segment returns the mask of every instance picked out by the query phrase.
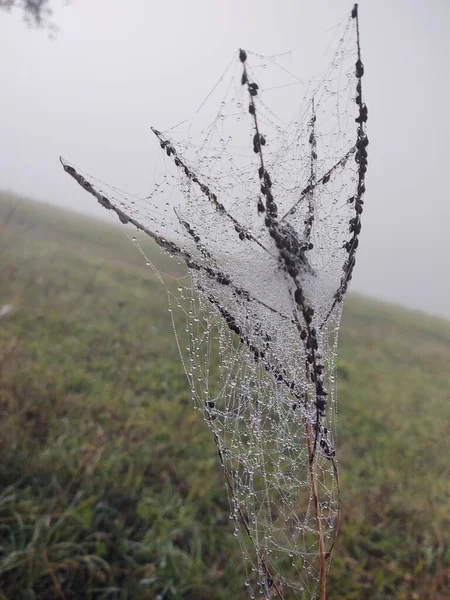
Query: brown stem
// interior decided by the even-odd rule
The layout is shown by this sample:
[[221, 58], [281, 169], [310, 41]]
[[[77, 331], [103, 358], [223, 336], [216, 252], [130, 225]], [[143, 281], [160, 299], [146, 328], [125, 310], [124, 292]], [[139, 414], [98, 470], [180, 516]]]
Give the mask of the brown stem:
[[[307, 441], [309, 464], [309, 471], [317, 529], [317, 535], [319, 547], [320, 563], [319, 588], [319, 596], [318, 600], [326, 600], [327, 566], [327, 554], [325, 550], [324, 536], [323, 532], [317, 485], [317, 475], [315, 469], [315, 452], [313, 438], [313, 434], [310, 423], [306, 419], [305, 425]], [[309, 394], [305, 390], [305, 407], [309, 402]], [[306, 380], [310, 381], [309, 368], [307, 364], [306, 371]]]

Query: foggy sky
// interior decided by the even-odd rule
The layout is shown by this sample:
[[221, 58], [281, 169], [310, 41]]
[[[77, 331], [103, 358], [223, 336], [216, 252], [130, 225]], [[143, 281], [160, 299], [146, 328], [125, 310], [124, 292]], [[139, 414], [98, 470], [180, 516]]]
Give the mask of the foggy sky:
[[[192, 115], [240, 46], [268, 55], [295, 49], [295, 74], [310, 73], [326, 52], [331, 29], [346, 18], [353, 3], [339, 0], [75, 0], [67, 7], [56, 1], [54, 19], [60, 28], [56, 41], [50, 41], [44, 31], [26, 29], [19, 15], [0, 12], [0, 188], [104, 217], [104, 211], [62, 171], [58, 159], [59, 155], [102, 180], [144, 197], [152, 188], [154, 159], [160, 150], [149, 125], [164, 129]], [[369, 165], [361, 241], [351, 290], [450, 317], [450, 202], [447, 179], [450, 171], [450, 123], [447, 113], [450, 65], [450, 2], [446, 0], [361, 0], [360, 9], [365, 95], [369, 110]]]

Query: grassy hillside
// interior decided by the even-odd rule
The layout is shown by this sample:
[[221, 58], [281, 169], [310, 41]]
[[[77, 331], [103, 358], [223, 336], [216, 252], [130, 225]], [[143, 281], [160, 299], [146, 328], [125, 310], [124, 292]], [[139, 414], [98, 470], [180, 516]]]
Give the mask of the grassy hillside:
[[[120, 228], [5, 195], [0, 196], [0, 306], [11, 305], [10, 313], [0, 319], [0, 599], [214, 599], [247, 598], [238, 545], [232, 531], [222, 473], [209, 431], [191, 405], [190, 395], [177, 354], [164, 289]], [[341, 338], [339, 363], [338, 440], [343, 502], [343, 523], [330, 574], [329, 599], [355, 599], [442, 600], [449, 597], [449, 440], [447, 430], [450, 414], [450, 323], [353, 296], [346, 303]], [[160, 269], [172, 276], [183, 276], [182, 266], [158, 253], [144, 240]]]

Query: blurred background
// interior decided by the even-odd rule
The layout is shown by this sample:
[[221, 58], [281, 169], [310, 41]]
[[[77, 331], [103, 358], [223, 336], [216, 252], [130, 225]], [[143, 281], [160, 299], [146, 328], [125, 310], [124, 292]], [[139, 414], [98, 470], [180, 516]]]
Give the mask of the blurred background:
[[[57, 598], [248, 598], [219, 463], [209, 432], [193, 409], [173, 337], [165, 292], [120, 227], [63, 173], [57, 157], [61, 155], [106, 182], [144, 197], [151, 191], [158, 149], [149, 126], [165, 129], [194, 113], [241, 45], [267, 55], [292, 51], [292, 72], [311, 76], [327, 58], [327, 45], [352, 8], [344, 1], [206, 1], [114, 0], [30, 1], [0, 0], [0, 414], [0, 599]], [[338, 441], [343, 497], [343, 524], [330, 575], [330, 598], [441, 600], [449, 597], [449, 555], [448, 424], [450, 392], [450, 351], [449, 202], [446, 177], [450, 129], [445, 109], [450, 57], [450, 4], [444, 0], [425, 3], [414, 0], [361, 1], [360, 12], [370, 146], [363, 229], [352, 291], [344, 312], [338, 370], [339, 392]], [[181, 267], [141, 240], [157, 266], [172, 277], [183, 276]]]

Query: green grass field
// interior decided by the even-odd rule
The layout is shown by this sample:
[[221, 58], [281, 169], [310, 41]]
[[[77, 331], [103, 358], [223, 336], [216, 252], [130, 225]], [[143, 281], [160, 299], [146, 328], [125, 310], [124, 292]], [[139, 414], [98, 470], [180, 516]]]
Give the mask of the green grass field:
[[[190, 394], [178, 357], [164, 288], [119, 227], [2, 194], [0, 198], [0, 307], [11, 304], [12, 310], [0, 320], [0, 598], [4, 600], [53, 599], [166, 599], [218, 600], [248, 598], [239, 547], [233, 533], [223, 476], [210, 432], [191, 404]], [[329, 582], [329, 600], [442, 600], [449, 597], [449, 439], [447, 431], [450, 415], [450, 323], [351, 295], [344, 311], [339, 353], [338, 448], [342, 488], [342, 528], [332, 564]], [[159, 268], [172, 276], [183, 275], [182, 267], [143, 241]]]

